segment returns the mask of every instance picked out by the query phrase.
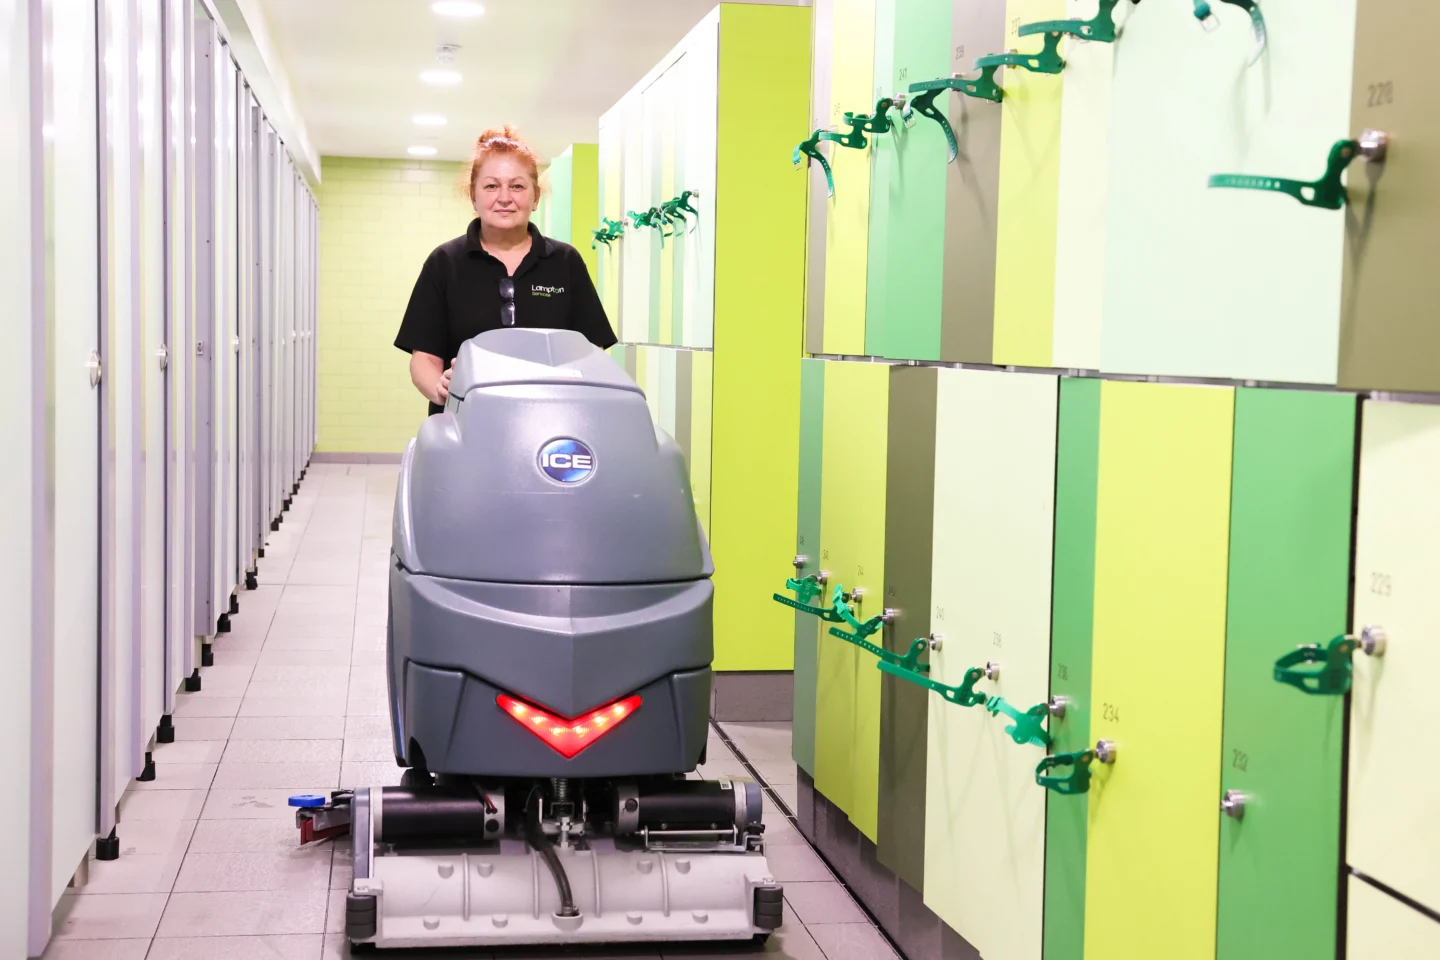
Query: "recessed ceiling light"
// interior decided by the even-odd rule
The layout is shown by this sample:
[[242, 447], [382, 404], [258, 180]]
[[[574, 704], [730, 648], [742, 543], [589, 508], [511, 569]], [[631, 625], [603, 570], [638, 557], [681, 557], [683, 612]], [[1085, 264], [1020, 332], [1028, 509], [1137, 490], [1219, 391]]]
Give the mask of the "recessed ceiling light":
[[416, 125], [425, 126], [437, 127], [446, 125], [447, 121], [445, 116], [434, 114], [418, 114], [413, 117], [413, 121]]
[[477, 17], [483, 14], [484, 9], [481, 4], [467, 0], [438, 0], [432, 4], [432, 11], [440, 16], [459, 17]]
[[420, 78], [423, 82], [440, 85], [453, 85], [461, 82], [461, 76], [458, 72], [451, 70], [436, 69], [422, 72]]
[[408, 147], [408, 154], [415, 156], [434, 156], [437, 152], [437, 148], [430, 146], [417, 146]]

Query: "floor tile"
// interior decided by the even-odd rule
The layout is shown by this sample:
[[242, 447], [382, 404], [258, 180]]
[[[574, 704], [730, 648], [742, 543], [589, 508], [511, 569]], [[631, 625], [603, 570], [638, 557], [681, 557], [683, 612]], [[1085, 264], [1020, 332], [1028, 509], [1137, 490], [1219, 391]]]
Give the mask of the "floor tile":
[[185, 855], [183, 846], [162, 854], [122, 854], [120, 858], [110, 861], [89, 860], [89, 877], [83, 887], [75, 888], [73, 892], [80, 896], [119, 894], [143, 894], [148, 893], [167, 894], [171, 891]]
[[340, 779], [343, 789], [355, 789], [371, 786], [398, 786], [405, 770], [396, 763], [393, 755], [385, 762], [345, 762], [341, 764]]
[[150, 781], [132, 781], [126, 791], [152, 792], [166, 790], [203, 790], [209, 788], [215, 775], [218, 763], [189, 763], [165, 762], [156, 759], [155, 779]]
[[825, 960], [825, 956], [803, 926], [793, 921], [771, 934], [763, 950], [756, 950], [750, 943], [731, 946], [719, 943], [705, 944], [667, 944], [662, 947], [662, 955], [665, 959], [703, 957], [709, 960], [750, 960], [758, 957], [770, 960]]
[[162, 893], [78, 895], [66, 893], [56, 909], [56, 919], [52, 939], [80, 939], [84, 940], [127, 939], [153, 936], [165, 908], [167, 895]]
[[218, 764], [226, 748], [225, 740], [182, 740], [177, 739], [174, 743], [158, 743], [153, 747], [152, 755], [157, 766], [175, 764]]
[[351, 645], [350, 633], [342, 635], [318, 635], [296, 634], [292, 635], [274, 634], [266, 638], [265, 651], [279, 650], [329, 651], [342, 657], [348, 653]]
[[[394, 746], [392, 738], [387, 735], [379, 738], [362, 738], [346, 739], [343, 743], [343, 760], [348, 761], [394, 762]], [[386, 721], [388, 727], [388, 715]]]
[[346, 714], [346, 701], [343, 695], [339, 697], [277, 698], [247, 697], [239, 707], [239, 717], [287, 717], [294, 718], [317, 717], [327, 717]]
[[293, 824], [294, 809], [288, 805], [289, 796], [304, 794], [328, 795], [329, 791], [336, 789], [333, 784], [322, 786], [312, 784], [303, 788], [281, 789], [254, 789], [246, 790], [212, 789], [199, 816], [200, 820], [251, 819], [285, 819]]
[[825, 923], [867, 923], [867, 918], [842, 885], [836, 882], [797, 882], [785, 884], [784, 891], [786, 901], [796, 919], [808, 926]]
[[791, 759], [782, 761], [750, 761], [762, 779], [771, 786], [796, 783], [798, 778], [796, 765]]
[[165, 855], [177, 851], [183, 851], [193, 836], [197, 821], [193, 819], [159, 819], [147, 820], [133, 818], [122, 802], [122, 819], [116, 826], [116, 833], [120, 843], [120, 859], [135, 855]]
[[195, 937], [288, 934], [316, 934], [324, 932], [327, 893], [323, 890], [314, 891], [173, 893], [160, 921], [157, 937]]
[[301, 846], [299, 830], [291, 816], [286, 818], [246, 819], [212, 819], [199, 821], [190, 840], [189, 852], [193, 854], [265, 853], [276, 858], [307, 858], [324, 857], [330, 845], [322, 843]]
[[121, 824], [136, 821], [156, 820], [170, 822], [199, 819], [206, 800], [206, 790], [133, 791], [128, 789], [122, 796], [118, 806]]
[[296, 788], [310, 784], [329, 784], [332, 790], [338, 781], [340, 769], [338, 763], [333, 761], [256, 763], [246, 762], [231, 762], [227, 760], [220, 764], [214, 779], [213, 788], [219, 790], [285, 788]]
[[[193, 694], [182, 694], [178, 697], [174, 717], [176, 727], [181, 726], [180, 720], [197, 717], [208, 718], [232, 718], [236, 716], [241, 704], [241, 696], [213, 697], [204, 697]], [[202, 674], [202, 693], [204, 679]]]
[[108, 940], [53, 940], [43, 954], [41, 960], [146, 960], [152, 942], [146, 938], [142, 939]]
[[342, 669], [346, 667], [346, 658], [343, 652], [338, 652], [332, 649], [315, 650], [307, 649], [287, 649], [268, 646], [260, 652], [256, 667], [258, 671], [267, 668], [281, 668], [289, 670], [305, 669], [319, 667], [336, 667]]
[[356, 739], [375, 739], [392, 737], [391, 721], [388, 714], [384, 716], [350, 716], [346, 718], [344, 736], [345, 740]]
[[215, 937], [182, 937], [157, 939], [146, 960], [195, 960], [202, 957], [206, 960], [318, 960], [323, 951], [323, 934], [306, 934], [301, 935]]
[[246, 693], [247, 698], [335, 699], [346, 696], [350, 685], [349, 677], [343, 673], [337, 676], [306, 675], [303, 668], [296, 668], [287, 680], [251, 681]]
[[189, 853], [185, 857], [174, 886], [176, 892], [313, 890], [330, 888], [331, 858], [325, 855], [302, 857], [278, 857], [269, 851], [250, 853]]
[[325, 716], [289, 717], [240, 717], [235, 720], [230, 739], [232, 745], [239, 741], [312, 740], [339, 740], [346, 736], [346, 719], [342, 711], [334, 715]]
[[340, 739], [317, 739], [313, 740], [291, 739], [261, 740], [233, 740], [224, 750], [224, 763], [263, 763], [337, 761], [342, 760], [342, 748], [345, 742]]
[[807, 929], [823, 952], [827, 960], [898, 960], [898, 955], [881, 934], [869, 922], [856, 923], [810, 924]]
[[836, 879], [822, 860], [806, 845], [767, 845], [766, 856], [771, 875], [782, 884], [805, 881], [832, 881]]
[[216, 740], [223, 741], [230, 736], [235, 722], [233, 716], [225, 717], [188, 717], [182, 722], [174, 721], [176, 741], [193, 741]]

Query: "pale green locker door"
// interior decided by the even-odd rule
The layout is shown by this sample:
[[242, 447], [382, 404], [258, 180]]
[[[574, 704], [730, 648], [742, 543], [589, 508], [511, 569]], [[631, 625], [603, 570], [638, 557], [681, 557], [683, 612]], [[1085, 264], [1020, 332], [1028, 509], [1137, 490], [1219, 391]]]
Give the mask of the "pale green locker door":
[[1383, 631], [1387, 641], [1376, 657], [1355, 651], [1350, 721], [1347, 862], [1351, 868], [1436, 911], [1440, 911], [1440, 780], [1425, 752], [1426, 739], [1440, 724], [1440, 698], [1436, 697], [1435, 678], [1440, 676], [1440, 479], [1440, 406], [1366, 401], [1362, 416], [1352, 633]]
[[[889, 364], [833, 361], [825, 369], [821, 497], [821, 568], [828, 572], [827, 600], [838, 584], [848, 593], [862, 592], [853, 609], [860, 621], [883, 612], [886, 460], [888, 419]], [[816, 699], [815, 788], [848, 815], [854, 825], [873, 841], [878, 840], [878, 808], [880, 716], [880, 675], [873, 655], [825, 631], [819, 637]]]
[[1351, 876], [1348, 889], [1347, 960], [1433, 960], [1440, 955], [1440, 918], [1420, 911], [1358, 878]]
[[1344, 212], [1305, 205], [1281, 192], [1209, 188], [1211, 175], [1234, 174], [1312, 180], [1323, 175], [1331, 145], [1347, 137], [1356, 0], [1262, 0], [1269, 43], [1252, 65], [1257, 42], [1247, 13], [1231, 4], [1211, 3], [1218, 28], [1208, 33], [1185, 0], [1141, 4], [1128, 18], [1116, 47], [1106, 191], [1105, 308], [1100, 357], [1102, 369], [1114, 372], [1334, 384], [1337, 370]]
[[686, 66], [684, 84], [677, 97], [677, 117], [676, 192], [694, 191], [689, 203], [699, 213], [689, 214], [690, 222], [683, 227], [685, 233], [676, 246], [676, 343], [703, 349], [713, 347], [716, 236], [715, 232], [719, 56], [717, 27], [691, 32], [685, 58]]
[[621, 245], [621, 285], [622, 291], [619, 339], [632, 343], [649, 342], [650, 322], [651, 246], [659, 241], [654, 229], [635, 225], [630, 218], [632, 214], [644, 214], [652, 204], [650, 187], [645, 178], [644, 147], [644, 115], [641, 95], [631, 94], [611, 111], [619, 121], [622, 148], [621, 207], [626, 226], [624, 239]]
[[[934, 681], [960, 687], [971, 668], [994, 668], [974, 688], [1024, 711], [1047, 700], [1049, 688], [1051, 586], [1058, 395], [1056, 377], [998, 372], [940, 370], [937, 403], [931, 629], [942, 645], [929, 656]], [[1015, 743], [1005, 731], [1012, 721], [981, 706], [963, 707], [933, 693], [930, 700], [926, 801], [925, 903], [988, 960], [1039, 960], [1042, 947], [1046, 796], [1034, 783], [1034, 769], [1045, 753], [1043, 745]]]
[[1102, 384], [1096, 542], [1090, 736], [1114, 745], [1113, 764], [1094, 762], [1089, 794], [1084, 956], [1109, 960], [1215, 960], [1219, 774], [1221, 753], [1234, 391], [1229, 388], [1108, 381]]
[[[598, 132], [599, 196], [600, 215], [591, 229], [600, 229], [600, 217], [618, 222], [625, 220], [622, 202], [622, 130], [619, 111], [612, 111], [601, 118]], [[612, 326], [620, 338], [624, 339], [621, 308], [621, 262], [624, 248], [628, 240], [628, 227], [625, 235], [609, 244], [597, 244], [597, 288], [603, 306]]]

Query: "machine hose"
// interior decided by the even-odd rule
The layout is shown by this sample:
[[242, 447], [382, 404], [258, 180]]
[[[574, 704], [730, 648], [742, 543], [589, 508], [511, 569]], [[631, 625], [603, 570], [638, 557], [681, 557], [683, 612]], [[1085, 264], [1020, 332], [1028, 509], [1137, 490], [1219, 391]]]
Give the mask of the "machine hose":
[[534, 810], [534, 815], [526, 819], [528, 843], [541, 854], [554, 879], [561, 903], [559, 916], [566, 917], [578, 916], [578, 911], [574, 904], [573, 897], [567, 874], [548, 838], [543, 835], [539, 820], [540, 806], [537, 801]]

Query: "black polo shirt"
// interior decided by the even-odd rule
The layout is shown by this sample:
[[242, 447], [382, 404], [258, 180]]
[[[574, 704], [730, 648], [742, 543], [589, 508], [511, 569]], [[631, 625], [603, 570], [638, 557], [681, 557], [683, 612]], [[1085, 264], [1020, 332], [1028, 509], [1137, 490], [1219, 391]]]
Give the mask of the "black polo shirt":
[[[507, 276], [506, 267], [480, 246], [480, 219], [474, 219], [465, 234], [437, 247], [427, 258], [418, 277], [394, 345], [407, 353], [418, 351], [441, 357], [448, 364], [457, 356], [460, 345], [478, 334], [501, 326], [500, 280]], [[528, 228], [532, 245], [515, 272], [515, 325], [521, 327], [576, 330], [602, 350], [618, 342], [582, 258], [574, 246], [542, 236], [533, 223]], [[428, 406], [431, 415], [444, 409], [432, 403]]]

